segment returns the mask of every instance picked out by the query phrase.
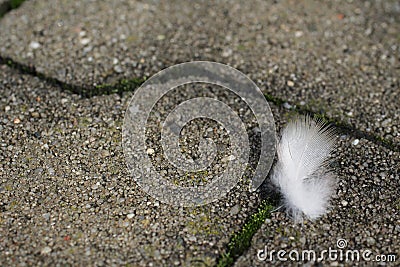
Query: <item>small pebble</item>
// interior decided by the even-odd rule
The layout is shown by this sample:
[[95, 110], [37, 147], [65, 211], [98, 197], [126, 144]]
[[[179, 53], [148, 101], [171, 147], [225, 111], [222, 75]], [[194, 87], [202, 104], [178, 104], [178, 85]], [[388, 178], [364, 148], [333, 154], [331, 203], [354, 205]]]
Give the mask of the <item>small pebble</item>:
[[110, 156], [110, 152], [108, 150], [104, 150], [104, 148], [101, 152], [101, 156], [103, 157], [107, 157]]
[[235, 205], [235, 207], [234, 205], [230, 211], [230, 215], [232, 216], [238, 214], [240, 209], [239, 206], [240, 205]]
[[41, 133], [40, 132], [36, 132], [32, 135], [34, 135], [34, 137], [39, 138], [41, 138]]
[[41, 251], [41, 254], [46, 255], [44, 254], [48, 254], [53, 250], [49, 247], [48, 246], [44, 247]]
[[122, 67], [119, 65], [115, 65], [117, 66], [113, 66], [115, 67], [113, 68], [116, 73], [122, 73], [123, 71]]
[[40, 43], [36, 42], [37, 41], [32, 41], [29, 45], [30, 48], [33, 49], [37, 49], [41, 46]]
[[233, 52], [232, 49], [225, 49], [222, 54], [222, 57], [230, 57], [231, 56]]
[[353, 146], [354, 144], [354, 146], [358, 145], [359, 141], [359, 139], [355, 139], [352, 143]]
[[88, 38], [84, 38], [79, 42], [83, 45], [86, 45], [90, 43], [91, 40]]
[[54, 175], [55, 174], [55, 170], [53, 168], [49, 168], [48, 171], [48, 172], [50, 175]]
[[41, 115], [37, 112], [32, 112], [31, 115], [33, 118], [39, 118], [40, 116]]
[[197, 240], [198, 239], [194, 236], [190, 236], [189, 235], [188, 240], [192, 242], [196, 242]]
[[96, 184], [92, 185], [91, 189], [92, 188], [94, 190], [98, 189], [100, 185], [100, 184], [98, 181]]
[[376, 242], [374, 238], [372, 237], [368, 237], [367, 240], [368, 245], [372, 246], [375, 245]]
[[225, 157], [220, 160], [223, 162], [232, 161], [236, 159], [237, 158], [233, 155], [232, 155]]
[[301, 31], [296, 31], [295, 33], [295, 37], [299, 37], [303, 36], [303, 32]]
[[155, 250], [154, 252], [154, 256], [155, 260], [161, 260], [162, 258], [159, 250]]
[[287, 84], [289, 87], [293, 87], [294, 86], [294, 82], [289, 80], [288, 82], [287, 80]]
[[291, 109], [292, 107], [293, 106], [288, 103], [286, 101], [283, 105], [284, 108], [287, 109]]

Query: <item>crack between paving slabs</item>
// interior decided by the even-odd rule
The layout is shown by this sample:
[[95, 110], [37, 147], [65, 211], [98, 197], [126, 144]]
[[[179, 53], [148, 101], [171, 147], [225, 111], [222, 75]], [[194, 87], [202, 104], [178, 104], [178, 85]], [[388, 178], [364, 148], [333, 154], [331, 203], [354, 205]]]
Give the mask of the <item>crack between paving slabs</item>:
[[60, 88], [64, 91], [69, 91], [73, 93], [77, 94], [83, 97], [88, 98], [95, 96], [102, 95], [107, 95], [115, 93], [121, 94], [124, 92], [133, 91], [141, 85], [146, 79], [146, 77], [141, 78], [125, 79], [120, 80], [114, 84], [104, 84], [93, 86], [83, 86], [72, 84], [67, 83], [60, 80], [46, 75], [36, 70], [35, 66], [27, 65], [17, 62], [12, 59], [8, 57], [4, 57], [0, 55], [0, 65], [6, 65], [13, 69], [18, 71], [22, 74], [27, 74], [38, 78], [43, 81], [47, 82], [49, 84]]
[[21, 4], [26, 0], [8, 0], [10, 1], [6, 1], [1, 4], [0, 5], [0, 18], [1, 18], [9, 12], [14, 9], [16, 9], [21, 6]]

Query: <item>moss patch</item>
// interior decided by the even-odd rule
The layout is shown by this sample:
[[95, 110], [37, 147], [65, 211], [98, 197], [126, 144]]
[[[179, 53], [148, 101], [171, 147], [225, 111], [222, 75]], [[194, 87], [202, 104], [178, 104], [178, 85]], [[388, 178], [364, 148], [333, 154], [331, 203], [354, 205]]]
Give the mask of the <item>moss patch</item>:
[[25, 0], [13, 0], [9, 1], [11, 8], [14, 9], [18, 8]]
[[227, 247], [227, 252], [222, 255], [218, 261], [217, 266], [219, 267], [232, 266], [236, 259], [240, 256], [250, 247], [252, 238], [256, 232], [260, 229], [265, 220], [270, 217], [271, 212], [273, 209], [273, 207], [268, 201], [264, 200], [259, 207], [258, 211], [250, 217], [241, 230], [233, 235]]
[[0, 18], [4, 16], [7, 13], [13, 9], [15, 9], [19, 7], [25, 0], [8, 0], [10, 1], [6, 1], [1, 4], [0, 5]]
[[21, 73], [31, 75], [39, 78], [54, 86], [57, 86], [63, 90], [71, 92], [88, 98], [93, 96], [102, 95], [107, 95], [115, 93], [121, 94], [128, 91], [133, 91], [141, 85], [145, 80], [146, 82], [146, 77], [127, 79], [123, 79], [114, 84], [105, 84], [94, 86], [82, 86], [73, 84], [69, 84], [61, 81], [55, 78], [49, 77], [42, 73], [37, 71], [34, 66], [25, 65], [21, 63], [17, 62], [10, 58], [0, 56], [0, 64], [6, 65], [12, 68], [17, 70]]

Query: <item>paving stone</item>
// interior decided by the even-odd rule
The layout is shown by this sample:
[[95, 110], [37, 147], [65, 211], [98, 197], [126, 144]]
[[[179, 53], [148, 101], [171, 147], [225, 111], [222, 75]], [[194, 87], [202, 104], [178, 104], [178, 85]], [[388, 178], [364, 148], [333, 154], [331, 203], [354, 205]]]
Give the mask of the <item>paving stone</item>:
[[[176, 208], [162, 203], [145, 194], [134, 181], [127, 169], [121, 143], [121, 129], [125, 110], [132, 94], [102, 96], [86, 98], [60, 90], [32, 76], [16, 74], [13, 70], [3, 65], [0, 69], [0, 124], [1, 130], [0, 163], [0, 265], [99, 265], [168, 266], [174, 265], [191, 266], [198, 264], [213, 265], [223, 251], [232, 234], [237, 231], [260, 204], [261, 197], [257, 192], [249, 194], [247, 182], [243, 181], [225, 197], [209, 205], [195, 208]], [[195, 151], [191, 142], [186, 142], [185, 147], [191, 151]], [[178, 101], [185, 95], [174, 95]], [[231, 98], [225, 101], [235, 101]]]
[[[400, 153], [394, 152], [363, 139], [356, 145], [352, 142], [354, 138], [342, 136], [338, 148], [333, 155], [335, 159], [334, 167], [339, 183], [336, 195], [332, 202], [332, 208], [330, 212], [314, 222], [306, 221], [302, 224], [296, 224], [281, 210], [274, 212], [271, 218], [267, 220], [253, 238], [251, 248], [241, 257], [236, 261], [235, 266], [264, 266], [275, 265], [296, 266], [304, 264], [312, 267], [317, 261], [290, 260], [289, 254], [293, 249], [292, 258], [296, 256], [296, 252], [301, 256], [304, 251], [313, 250], [319, 258], [323, 250], [337, 250], [338, 256], [341, 250], [346, 260], [346, 251], [357, 250], [360, 254], [360, 261], [351, 261], [346, 262], [334, 258], [336, 254], [325, 253], [324, 259], [321, 264], [329, 266], [345, 266], [357, 264], [368, 266], [377, 262], [363, 260], [362, 255], [363, 251], [370, 250], [371, 254], [366, 255], [374, 261], [376, 255], [396, 255], [397, 262], [385, 262], [389, 266], [397, 266], [399, 261], [400, 241], [400, 230], [396, 228], [400, 221], [399, 205], [400, 183]], [[286, 254], [281, 256], [287, 259], [287, 262], [279, 261], [277, 254], [279, 250], [284, 250]], [[346, 240], [346, 246], [342, 248], [337, 245], [340, 239]], [[261, 249], [268, 253], [259, 255], [265, 260], [259, 260], [257, 255]]]
[[93, 85], [114, 82], [119, 79], [149, 76], [170, 65], [193, 60], [210, 60], [229, 64], [240, 69], [257, 81], [264, 91], [297, 105], [302, 104], [317, 112], [322, 112], [355, 126], [360, 130], [373, 133], [399, 144], [400, 104], [398, 100], [400, 68], [398, 39], [400, 7], [397, 1], [339, 1], [334, 3], [279, 1], [249, 1], [244, 4], [240, 2], [222, 1], [215, 3], [196, 3], [176, 1], [161, 2], [111, 1], [54, 1], [35, 0], [27, 2], [20, 8], [9, 13], [0, 21], [0, 52], [3, 57], [10, 57], [19, 62], [35, 66], [37, 70], [65, 82], [83, 85]]

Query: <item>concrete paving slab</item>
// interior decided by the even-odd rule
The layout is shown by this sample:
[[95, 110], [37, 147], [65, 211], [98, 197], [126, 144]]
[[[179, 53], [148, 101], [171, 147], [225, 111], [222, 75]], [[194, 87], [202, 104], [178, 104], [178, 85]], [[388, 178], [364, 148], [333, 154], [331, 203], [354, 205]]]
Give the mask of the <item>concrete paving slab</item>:
[[[250, 214], [254, 213], [261, 200], [259, 193], [248, 193], [248, 183], [242, 182], [224, 198], [207, 206], [195, 208], [176, 208], [162, 203], [145, 194], [133, 180], [127, 170], [121, 144], [121, 129], [125, 110], [132, 94], [102, 96], [86, 98], [62, 91], [32, 76], [18, 74], [6, 66], [1, 66], [0, 73], [0, 119], [1, 134], [0, 173], [0, 266], [21, 265], [85, 265], [176, 266], [213, 266], [233, 233], [239, 230]], [[189, 143], [185, 145], [191, 151], [195, 150]], [[183, 94], [175, 96], [178, 101]]]
[[305, 105], [313, 111], [327, 113], [330, 117], [346, 122], [365, 132], [369, 132], [399, 144], [400, 104], [398, 100], [400, 71], [398, 38], [400, 6], [397, 1], [367, 1], [360, 3], [356, 1], [327, 2], [305, 1], [249, 1], [245, 4], [220, 1], [216, 3], [194, 3], [177, 1], [159, 2], [111, 1], [51, 1], [36, 0], [26, 2], [22, 7], [9, 13], [0, 21], [0, 52], [2, 57], [10, 57], [16, 61], [35, 66], [38, 71], [64, 82], [81, 85], [93, 85], [105, 83], [112, 83], [121, 78], [139, 78], [153, 74], [167, 66], [191, 60], [211, 60], [229, 64], [242, 70], [261, 85], [264, 91], [293, 105]]
[[[236, 261], [235, 266], [296, 266], [300, 265], [313, 266], [320, 264], [328, 266], [346, 266], [359, 264], [361, 266], [372, 266], [378, 264], [390, 266], [397, 266], [399, 262], [400, 240], [400, 203], [398, 197], [400, 193], [400, 153], [394, 152], [363, 139], [359, 140], [348, 136], [342, 136], [338, 147], [333, 156], [336, 160], [334, 168], [338, 176], [339, 184], [336, 197], [332, 200], [332, 211], [313, 223], [307, 221], [303, 224], [295, 224], [281, 211], [274, 212], [272, 216], [253, 237], [251, 248], [241, 257]], [[322, 261], [308, 260], [306, 253], [303, 259], [301, 254], [308, 251], [315, 252], [317, 258], [321, 256], [322, 250], [337, 250], [330, 254], [326, 252]], [[352, 256], [348, 254], [349, 261], [345, 261], [347, 251], [359, 253], [359, 260], [353, 260]], [[279, 259], [277, 254], [280, 250], [284, 251], [280, 256], [283, 260]], [[260, 253], [260, 260], [257, 256], [261, 249], [267, 253]], [[366, 251], [366, 259], [361, 255]], [[300, 255], [298, 261], [295, 255]], [[340, 252], [343, 260], [339, 259]], [[290, 252], [293, 260], [289, 258]]]

